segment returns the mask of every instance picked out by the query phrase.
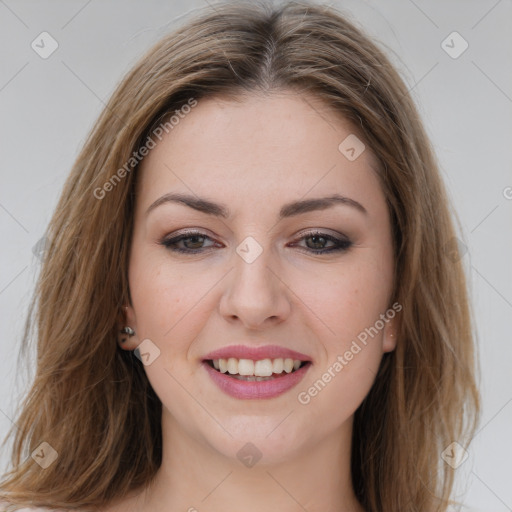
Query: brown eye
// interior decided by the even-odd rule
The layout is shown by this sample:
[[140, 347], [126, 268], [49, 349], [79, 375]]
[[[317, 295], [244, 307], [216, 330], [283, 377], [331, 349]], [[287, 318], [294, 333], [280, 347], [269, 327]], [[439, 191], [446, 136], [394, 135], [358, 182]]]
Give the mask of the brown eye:
[[[348, 238], [338, 238], [326, 233], [318, 232], [312, 232], [304, 234], [299, 241], [306, 240], [306, 251], [315, 254], [332, 253], [330, 252], [346, 251], [353, 244]], [[332, 243], [330, 247], [326, 247], [328, 243]]]
[[162, 240], [160, 244], [173, 251], [192, 254], [195, 253], [204, 252], [203, 249], [208, 249], [214, 246], [215, 244], [204, 246], [205, 240], [210, 240], [212, 239], [205, 234], [200, 232], [188, 232], [174, 237]]
[[[187, 254], [195, 254], [200, 253], [215, 247], [221, 247], [221, 244], [216, 243], [204, 233], [200, 232], [187, 232], [180, 235], [162, 240], [160, 243], [168, 249], [175, 252], [179, 252]], [[311, 232], [303, 235], [299, 241], [305, 241], [306, 246], [304, 249], [308, 252], [314, 254], [321, 254], [346, 251], [353, 243], [346, 238], [338, 238], [326, 233], [318, 232]], [[205, 246], [205, 241], [212, 241], [212, 244]]]

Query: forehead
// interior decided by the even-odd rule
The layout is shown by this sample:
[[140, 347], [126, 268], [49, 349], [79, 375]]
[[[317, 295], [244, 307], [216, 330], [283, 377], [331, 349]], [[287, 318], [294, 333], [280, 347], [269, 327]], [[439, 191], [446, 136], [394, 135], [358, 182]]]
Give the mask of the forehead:
[[[144, 159], [139, 169], [142, 175], [138, 181], [137, 200], [146, 207], [159, 196], [172, 190], [225, 199], [228, 203], [235, 198], [249, 200], [284, 200], [283, 194], [290, 198], [302, 197], [310, 191], [314, 195], [337, 192], [356, 195], [371, 202], [380, 191], [376, 160], [370, 149], [366, 147], [352, 125], [314, 96], [289, 92], [268, 95], [252, 94], [234, 100], [218, 97], [202, 99], [188, 113], [176, 118], [173, 127]], [[365, 148], [357, 158], [350, 160], [344, 152], [347, 140], [358, 151]]]

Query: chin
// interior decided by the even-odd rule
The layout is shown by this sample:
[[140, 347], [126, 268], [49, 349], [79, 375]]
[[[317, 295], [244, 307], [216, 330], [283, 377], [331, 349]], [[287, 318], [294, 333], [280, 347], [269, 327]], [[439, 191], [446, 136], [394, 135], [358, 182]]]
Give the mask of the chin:
[[293, 459], [299, 456], [307, 445], [312, 439], [314, 432], [308, 431], [306, 425], [301, 426], [293, 422], [292, 418], [296, 413], [289, 414], [292, 410], [286, 412], [282, 410], [278, 414], [263, 416], [251, 416], [235, 417], [228, 421], [224, 421], [223, 426], [231, 435], [221, 429], [217, 431], [219, 435], [213, 437], [211, 431], [203, 432], [204, 440], [217, 452], [228, 459], [234, 460], [249, 467], [251, 463], [257, 463], [259, 467], [264, 466], [273, 466]]

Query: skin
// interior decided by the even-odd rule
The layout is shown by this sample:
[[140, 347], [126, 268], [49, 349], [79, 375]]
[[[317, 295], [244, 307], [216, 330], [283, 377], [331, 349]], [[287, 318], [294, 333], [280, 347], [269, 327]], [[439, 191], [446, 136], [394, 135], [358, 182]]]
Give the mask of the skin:
[[[393, 256], [390, 218], [376, 172], [376, 161], [368, 147], [355, 161], [349, 161], [337, 147], [355, 128], [312, 96], [284, 91], [267, 95], [251, 94], [236, 102], [220, 98], [203, 99], [144, 159], [137, 186], [134, 230], [129, 265], [129, 282], [132, 300], [126, 311], [126, 323], [137, 333], [119, 346], [131, 351], [148, 338], [161, 352], [144, 370], [163, 405], [163, 463], [152, 484], [104, 510], [166, 511], [171, 510], [220, 512], [276, 510], [287, 512], [363, 511], [354, 496], [350, 474], [350, 448], [353, 414], [371, 388], [383, 353], [395, 349], [395, 321], [391, 321], [305, 406], [296, 399], [299, 392], [307, 390], [349, 347], [358, 334], [373, 325], [390, 306], [393, 278]], [[275, 343], [309, 355], [313, 363], [302, 382], [282, 395], [266, 400], [241, 400], [225, 395], [211, 380], [200, 362], [209, 351], [237, 343], [257, 346]], [[343, 204], [277, 221], [281, 205], [295, 200], [328, 196], [337, 193], [362, 203], [367, 213]], [[168, 192], [186, 193], [226, 205], [233, 214], [227, 219], [217, 218], [176, 203], [164, 203], [146, 214], [149, 205]], [[178, 243], [180, 248], [203, 248], [202, 254], [178, 254], [158, 243], [185, 228], [196, 228], [209, 238]], [[302, 238], [309, 228], [339, 237], [347, 236], [353, 243], [349, 250], [315, 255], [314, 248], [333, 247], [332, 242]], [[250, 265], [236, 253], [237, 246], [250, 235], [264, 250]], [[249, 441], [261, 452], [261, 459], [251, 468], [244, 467], [236, 453]]]

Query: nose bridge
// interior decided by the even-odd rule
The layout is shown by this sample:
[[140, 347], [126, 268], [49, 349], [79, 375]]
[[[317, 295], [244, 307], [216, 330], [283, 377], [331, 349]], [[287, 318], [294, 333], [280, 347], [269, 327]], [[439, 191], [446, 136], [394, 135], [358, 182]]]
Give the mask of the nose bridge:
[[237, 317], [243, 322], [255, 326], [264, 322], [267, 318], [282, 317], [287, 313], [288, 308], [285, 288], [275, 274], [278, 274], [279, 263], [268, 246], [264, 248], [255, 238], [249, 236], [240, 243], [233, 257], [234, 270], [231, 274], [222, 302], [221, 312], [224, 316]]
[[236, 250], [236, 257], [234, 257], [235, 271], [232, 280], [232, 287], [242, 300], [251, 302], [251, 295], [255, 296], [255, 299], [268, 301], [274, 295], [275, 289], [273, 281], [275, 278], [269, 268], [272, 263], [272, 252], [270, 248], [262, 246], [254, 237], [249, 236], [240, 243]]

